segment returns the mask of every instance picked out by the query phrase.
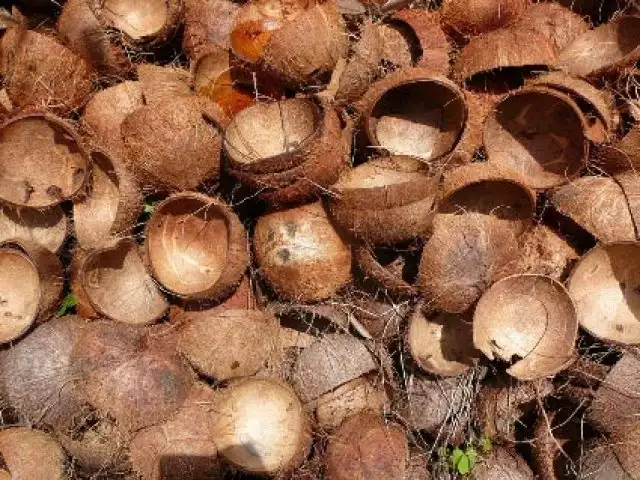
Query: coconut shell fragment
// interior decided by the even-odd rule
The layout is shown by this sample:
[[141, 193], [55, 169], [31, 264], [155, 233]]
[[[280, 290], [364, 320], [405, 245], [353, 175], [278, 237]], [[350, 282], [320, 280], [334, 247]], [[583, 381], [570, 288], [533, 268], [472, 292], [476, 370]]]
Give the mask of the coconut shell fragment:
[[138, 79], [142, 89], [145, 104], [150, 105], [159, 103], [166, 98], [185, 96], [191, 95], [190, 82], [190, 73], [186, 70], [181, 68], [166, 66], [159, 66], [151, 64], [140, 64], [137, 69]]
[[23, 207], [13, 207], [9, 205], [2, 205], [0, 209], [0, 243], [12, 239], [18, 239], [38, 244], [53, 252], [58, 252], [61, 248], [67, 237], [69, 230], [69, 219], [59, 205], [45, 210]]
[[518, 21], [518, 26], [530, 28], [548, 38], [555, 47], [557, 52], [561, 52], [566, 47], [576, 38], [589, 30], [589, 24], [582, 16], [568, 8], [558, 3], [552, 2], [530, 3], [526, 10], [520, 17]]
[[532, 480], [535, 478], [531, 469], [523, 458], [512, 450], [499, 446], [494, 448], [490, 455], [484, 457], [478, 461], [474, 470], [474, 477], [478, 480]]
[[640, 165], [640, 128], [634, 126], [620, 139], [613, 142], [609, 145], [600, 146], [596, 152], [594, 160], [601, 169], [610, 174], [614, 174], [628, 170], [636, 171]]
[[[371, 284], [377, 290], [381, 290], [384, 294], [397, 299], [404, 299], [414, 296], [418, 292], [413, 273], [415, 265], [407, 255], [400, 255], [397, 249], [392, 249], [380, 247], [378, 249], [382, 255], [378, 255], [376, 251], [367, 245], [356, 245], [353, 249], [353, 257], [358, 269], [359, 277], [367, 284]], [[396, 250], [391, 256], [389, 250]]]
[[566, 238], [544, 225], [538, 224], [526, 231], [519, 239], [520, 250], [519, 267], [519, 273], [536, 274], [549, 276], [559, 281], [564, 281], [580, 256], [576, 249], [567, 242]]
[[191, 60], [195, 60], [212, 48], [218, 47], [227, 50], [231, 47], [230, 36], [240, 6], [231, 0], [184, 0], [184, 25], [183, 48]]
[[518, 275], [503, 279], [489, 288], [480, 299], [474, 313], [473, 329], [474, 345], [490, 359], [498, 358], [513, 363], [506, 372], [520, 380], [533, 380], [552, 375], [564, 369], [575, 360], [575, 346], [578, 330], [578, 320], [575, 307], [570, 296], [560, 283], [548, 277], [537, 275]]
[[442, 10], [442, 24], [449, 33], [456, 36], [465, 37], [474, 36], [504, 27], [513, 22], [528, 8], [528, 0], [500, 0], [496, 1], [490, 0], [479, 1], [475, 0], [444, 0]]
[[54, 480], [62, 480], [67, 478], [65, 465], [66, 459], [65, 454], [61, 446], [51, 435], [38, 430], [20, 427], [14, 427], [0, 430], [0, 455], [3, 460], [3, 464], [11, 474], [9, 478], [22, 478], [26, 480], [42, 478]]

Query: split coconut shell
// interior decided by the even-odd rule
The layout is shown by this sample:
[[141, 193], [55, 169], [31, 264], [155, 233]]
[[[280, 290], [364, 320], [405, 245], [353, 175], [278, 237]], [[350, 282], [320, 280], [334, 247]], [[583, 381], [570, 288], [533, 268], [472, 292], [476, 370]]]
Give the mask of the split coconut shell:
[[542, 87], [530, 87], [515, 92], [505, 97], [496, 107], [495, 111], [487, 118], [484, 131], [484, 140], [489, 162], [496, 163], [516, 171], [523, 177], [530, 188], [545, 189], [564, 184], [576, 177], [585, 164], [589, 147], [585, 133], [587, 128], [582, 112], [576, 103], [568, 96], [556, 90]]
[[59, 251], [66, 240], [69, 229], [69, 219], [60, 206], [56, 206], [42, 210], [25, 207], [13, 207], [9, 205], [2, 205], [0, 209], [0, 243], [12, 239], [18, 239], [38, 244], [55, 253]]
[[640, 258], [640, 245], [636, 242], [615, 242], [597, 246], [588, 252], [579, 262], [572, 273], [568, 283], [568, 289], [576, 305], [578, 320], [581, 326], [591, 334], [605, 341], [624, 344], [640, 344], [640, 329], [638, 322], [640, 315], [640, 274], [636, 265]]
[[66, 470], [66, 456], [61, 446], [51, 435], [38, 430], [20, 427], [4, 428], [0, 433], [0, 455], [3, 460], [3, 465], [12, 474], [7, 478], [40, 479], [62, 480], [68, 478]]
[[12, 117], [0, 127], [0, 195], [0, 199], [15, 205], [37, 208], [51, 207], [77, 196], [86, 183], [90, 173], [91, 160], [82, 143], [81, 139], [71, 126], [56, 116], [46, 113], [30, 113]]
[[513, 450], [500, 446], [496, 446], [488, 456], [483, 457], [477, 461], [474, 470], [474, 478], [477, 480], [534, 480], [535, 476], [525, 460]]
[[628, 170], [637, 171], [640, 166], [640, 127], [635, 126], [630, 129], [628, 133], [620, 139], [615, 141], [610, 145], [606, 145], [600, 146], [596, 152], [594, 160], [599, 168], [610, 174], [614, 174]]
[[409, 302], [404, 302], [396, 303], [386, 299], [377, 298], [365, 292], [361, 294], [351, 297], [350, 300], [353, 308], [351, 313], [353, 317], [351, 322], [357, 332], [366, 339], [372, 339], [380, 342], [384, 344], [390, 344], [401, 336], [401, 328], [404, 327], [404, 320], [410, 312], [410, 307]]
[[415, 252], [404, 252], [392, 247], [379, 247], [375, 250], [366, 245], [354, 245], [353, 250], [353, 257], [358, 269], [359, 276], [365, 284], [371, 284], [377, 290], [381, 290], [384, 294], [396, 299], [405, 299], [418, 293], [418, 289], [414, 284], [414, 263], [409, 256]]
[[561, 52], [578, 37], [588, 31], [590, 26], [588, 22], [580, 15], [569, 8], [558, 3], [552, 2], [530, 3], [525, 12], [519, 17], [518, 26], [521, 27], [529, 28], [541, 34], [550, 40], [557, 52]]
[[526, 231], [519, 239], [520, 253], [518, 273], [545, 275], [560, 281], [564, 281], [580, 256], [577, 250], [561, 235], [542, 224], [538, 224]]
[[498, 358], [507, 362], [513, 362], [506, 372], [520, 380], [533, 380], [553, 375], [564, 369], [575, 360], [575, 346], [578, 330], [578, 319], [573, 301], [563, 286], [555, 280], [541, 275], [517, 275], [500, 280], [488, 289], [481, 297], [475, 309], [473, 325], [474, 345], [490, 359]]
[[504, 27], [512, 23], [528, 8], [528, 0], [501, 0], [497, 1], [489, 0], [480, 1], [474, 0], [444, 0], [442, 10], [441, 21], [445, 29], [453, 36], [464, 37], [474, 36]]
[[148, 257], [150, 270], [159, 283], [172, 293], [187, 300], [220, 300], [228, 298], [240, 283], [248, 265], [249, 260], [246, 231], [237, 216], [229, 206], [220, 199], [193, 192], [183, 192], [169, 197], [157, 206], [146, 228], [146, 253]]
[[189, 96], [191, 93], [190, 84], [191, 80], [190, 76], [190, 72], [182, 68], [167, 66], [161, 66], [145, 63], [138, 66], [137, 70], [138, 78], [142, 89], [145, 105], [151, 105], [159, 103], [167, 98], [181, 96]]
[[213, 48], [229, 50], [231, 46], [230, 33], [235, 23], [235, 19], [241, 6], [230, 0], [184, 0], [184, 21], [183, 48], [190, 60], [195, 60]]
[[636, 171], [630, 170], [613, 176], [615, 180], [622, 189], [626, 198], [636, 231], [636, 235], [640, 240], [640, 176]]

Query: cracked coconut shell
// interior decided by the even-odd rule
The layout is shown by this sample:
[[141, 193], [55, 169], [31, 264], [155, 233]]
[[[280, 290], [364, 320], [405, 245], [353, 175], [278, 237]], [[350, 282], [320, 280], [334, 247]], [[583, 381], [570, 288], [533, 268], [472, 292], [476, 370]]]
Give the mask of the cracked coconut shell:
[[453, 36], [466, 37], [475, 36], [505, 27], [518, 19], [529, 6], [529, 0], [444, 0], [442, 8], [441, 21], [445, 29]]
[[23, 240], [40, 245], [55, 253], [59, 251], [66, 240], [69, 229], [69, 219], [59, 205], [45, 209], [37, 209], [25, 207], [13, 207], [7, 204], [0, 207], [0, 242], [15, 239]]

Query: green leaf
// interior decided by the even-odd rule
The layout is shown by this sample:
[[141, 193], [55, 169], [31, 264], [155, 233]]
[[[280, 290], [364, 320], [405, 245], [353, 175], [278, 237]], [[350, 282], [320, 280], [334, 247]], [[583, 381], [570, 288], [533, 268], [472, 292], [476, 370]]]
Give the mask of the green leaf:
[[155, 203], [145, 203], [143, 207], [143, 213], [148, 214], [153, 214], [156, 208], [156, 207]]
[[457, 464], [457, 470], [459, 474], [464, 475], [468, 474], [471, 470], [470, 460], [468, 456], [464, 453]]
[[451, 454], [450, 459], [451, 463], [454, 468], [457, 468], [461, 458], [465, 455], [463, 451], [459, 448], [455, 448]]
[[73, 293], [69, 293], [64, 299], [61, 304], [60, 307], [56, 313], [56, 316], [59, 317], [63, 316], [69, 313], [74, 310], [77, 305], [77, 300]]
[[468, 449], [467, 448], [466, 455], [469, 461], [469, 465], [471, 471], [474, 467], [477, 459], [478, 454], [475, 449], [472, 447]]
[[492, 449], [492, 443], [491, 438], [487, 436], [484, 436], [479, 440], [478, 445], [480, 450], [482, 454], [487, 454], [491, 453]]

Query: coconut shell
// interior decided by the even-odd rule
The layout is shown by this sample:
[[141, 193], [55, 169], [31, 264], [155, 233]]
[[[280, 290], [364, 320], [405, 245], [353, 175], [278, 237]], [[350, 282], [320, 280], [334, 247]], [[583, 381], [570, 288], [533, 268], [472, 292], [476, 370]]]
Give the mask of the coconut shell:
[[596, 152], [595, 159], [599, 168], [608, 173], [613, 174], [627, 170], [637, 170], [640, 166], [640, 130], [637, 126], [632, 128], [625, 136], [609, 145], [600, 146]]
[[277, 302], [273, 300], [266, 305], [266, 310], [275, 315], [279, 318], [281, 327], [295, 330], [315, 337], [319, 337], [328, 333], [348, 331], [350, 324], [350, 298], [334, 297], [326, 302], [310, 304]]
[[183, 48], [191, 60], [198, 58], [212, 47], [217, 47], [227, 50], [231, 47], [230, 34], [240, 7], [239, 5], [230, 0], [184, 0], [184, 25]]
[[544, 275], [549, 276], [559, 281], [564, 281], [580, 255], [574, 247], [562, 236], [544, 225], [538, 224], [526, 231], [519, 239], [520, 248], [519, 269], [519, 273]]
[[640, 239], [640, 177], [636, 171], [628, 171], [615, 175], [614, 179], [622, 189], [626, 198], [636, 231], [636, 236]]
[[558, 52], [562, 51], [578, 37], [589, 30], [589, 23], [581, 16], [565, 6], [552, 2], [530, 3], [526, 10], [519, 18], [518, 26], [532, 29], [541, 34], [550, 40]]
[[527, 0], [501, 0], [497, 1], [487, 0], [482, 1], [472, 0], [444, 0], [442, 10], [441, 21], [445, 29], [453, 36], [464, 37], [474, 36], [504, 27], [514, 22], [526, 11], [529, 3]]
[[575, 307], [569, 294], [560, 283], [548, 277], [537, 275], [516, 275], [499, 281], [488, 289], [480, 299], [475, 309], [473, 325], [473, 344], [490, 359], [498, 358], [508, 362], [514, 362], [506, 372], [520, 380], [533, 380], [552, 375], [564, 369], [575, 360], [575, 345], [578, 329], [578, 320]]
[[191, 95], [190, 82], [190, 72], [185, 69], [167, 66], [159, 66], [145, 63], [138, 66], [137, 70], [138, 78], [142, 89], [145, 105], [152, 105], [157, 104], [170, 97], [187, 96]]
[[93, 74], [92, 69], [87, 62], [51, 37], [46, 35], [16, 27], [8, 30], [2, 37], [0, 52], [0, 72], [2, 72], [7, 93], [13, 104], [17, 109], [34, 108], [45, 108], [63, 115], [80, 108], [88, 101], [93, 89]]
[[89, 300], [91, 308], [100, 314], [120, 322], [132, 324], [150, 324], [160, 319], [165, 313], [168, 308], [168, 304], [148, 273], [138, 252], [136, 242], [131, 239], [121, 239], [115, 245], [90, 252], [78, 272], [79, 283], [82, 293]]
[[530, 87], [510, 94], [501, 101], [485, 123], [484, 140], [489, 162], [500, 164], [519, 172], [530, 188], [544, 189], [564, 184], [576, 177], [585, 164], [589, 147], [586, 136], [586, 124], [580, 108], [569, 96], [552, 89], [541, 87]]
[[640, 284], [640, 277], [634, 267], [637, 261], [640, 245], [635, 242], [617, 242], [598, 246], [587, 253], [579, 262], [572, 273], [568, 283], [569, 292], [575, 302], [580, 325], [592, 335], [606, 341], [624, 344], [640, 344], [640, 332], [637, 319], [640, 314], [640, 294], [637, 289]]
[[392, 22], [387, 22], [377, 25], [378, 33], [382, 42], [382, 52], [380, 60], [386, 66], [390, 69], [397, 69], [408, 68], [412, 66], [414, 62], [414, 50], [412, 42], [414, 36], [410, 28], [405, 25]]
[[459, 82], [471, 79], [473, 76], [507, 68], [542, 68], [555, 66], [557, 62], [555, 47], [547, 37], [531, 28], [518, 27], [498, 30], [484, 34], [474, 38], [463, 48], [452, 66], [452, 77]]
[[392, 342], [400, 336], [401, 330], [405, 318], [410, 311], [409, 302], [403, 302], [398, 304], [387, 301], [381, 301], [365, 293], [361, 296], [357, 296], [351, 299], [353, 309], [352, 314], [355, 319], [352, 323], [357, 322], [356, 331], [366, 338], [375, 340], [387, 344]]
[[30, 113], [14, 116], [0, 127], [0, 199], [15, 205], [37, 208], [52, 207], [66, 200], [73, 199], [84, 186], [89, 175], [91, 162], [79, 136], [69, 124], [57, 117], [48, 113]]
[[550, 200], [556, 210], [574, 221], [597, 239], [603, 242], [624, 241], [631, 241], [636, 239], [636, 231], [627, 200], [622, 189], [615, 180], [605, 177], [588, 176], [577, 179], [572, 182], [553, 191], [550, 196]]
[[378, 368], [376, 360], [365, 344], [350, 335], [340, 334], [330, 334], [320, 339], [302, 351], [294, 367], [292, 381], [294, 388], [302, 401], [306, 403], [316, 399], [328, 392], [369, 372]]
[[143, 106], [127, 116], [120, 126], [127, 156], [123, 157], [142, 183], [152, 188], [165, 188], [171, 190], [186, 190], [196, 188], [202, 181], [217, 179], [220, 173], [220, 149], [222, 140], [217, 119], [210, 116], [213, 105], [199, 97], [179, 97], [166, 98], [158, 104]]
[[454, 168], [461, 164], [471, 163], [475, 154], [483, 145], [483, 132], [485, 122], [490, 113], [494, 110], [495, 106], [503, 96], [501, 92], [495, 92], [485, 89], [465, 89], [464, 93], [467, 103], [467, 107], [468, 115], [465, 129], [461, 138], [451, 158], [444, 166], [446, 168]]
[[383, 265], [376, 257], [375, 253], [369, 246], [363, 245], [355, 245], [353, 251], [354, 259], [359, 271], [360, 275], [365, 282], [371, 282], [391, 297], [400, 299], [410, 297], [417, 293], [417, 288], [411, 283], [405, 280], [402, 270], [403, 264], [399, 270], [393, 267], [396, 265]]
[[283, 298], [297, 301], [308, 302], [317, 301], [330, 297], [351, 281], [351, 253], [349, 247], [330, 223], [322, 204], [317, 203], [297, 208], [269, 214], [258, 219], [255, 229], [253, 243], [257, 263], [262, 275], [270, 286]]
[[631, 476], [625, 472], [609, 442], [603, 442], [603, 444], [592, 444], [586, 447], [583, 455], [580, 460], [581, 464], [581, 474], [588, 478], [600, 478], [610, 480], [632, 480]]
[[69, 228], [69, 219], [61, 208], [57, 206], [44, 210], [33, 209], [25, 207], [15, 208], [9, 205], [0, 206], [0, 243], [12, 239], [18, 239], [38, 244], [55, 253], [60, 250], [66, 239]]
[[74, 224], [76, 237], [80, 245], [85, 248], [99, 248], [114, 243], [119, 238], [128, 236], [136, 224], [142, 209], [142, 196], [136, 181], [120, 160], [105, 150], [100, 151], [94, 150], [91, 155], [93, 162], [91, 186], [87, 196], [74, 202]]
[[188, 300], [221, 300], [231, 295], [242, 279], [249, 261], [246, 232], [242, 224], [231, 208], [219, 199], [193, 192], [185, 192], [172, 195], [157, 206], [146, 227], [146, 252], [148, 256], [150, 269], [156, 279], [166, 288], [173, 293]]
[[622, 68], [632, 66], [640, 57], [640, 16], [621, 15], [615, 19], [583, 34], [577, 38], [562, 51], [559, 56], [559, 62], [571, 75], [581, 77], [597, 77], [618, 71]]
[[309, 421], [299, 400], [291, 389], [283, 384], [268, 379], [244, 379], [221, 391], [215, 406], [218, 415], [215, 416], [212, 431], [221, 456], [236, 467], [248, 472], [272, 474], [289, 471], [302, 463], [311, 449], [311, 434]]
[[490, 455], [481, 458], [476, 464], [474, 468], [474, 478], [478, 480], [534, 480], [534, 475], [531, 469], [523, 458], [515, 452], [503, 447], [499, 446], [493, 449]]
[[65, 464], [66, 458], [61, 446], [53, 437], [44, 432], [28, 428], [14, 427], [0, 431], [0, 454], [6, 467], [11, 473], [11, 478], [37, 479], [38, 478], [56, 480], [62, 480], [67, 478]]
[[364, 412], [352, 416], [342, 424], [327, 445], [326, 468], [325, 479], [330, 480], [399, 480], [405, 478], [409, 454], [408, 442], [404, 430], [396, 424], [385, 424], [380, 416], [368, 412]]

